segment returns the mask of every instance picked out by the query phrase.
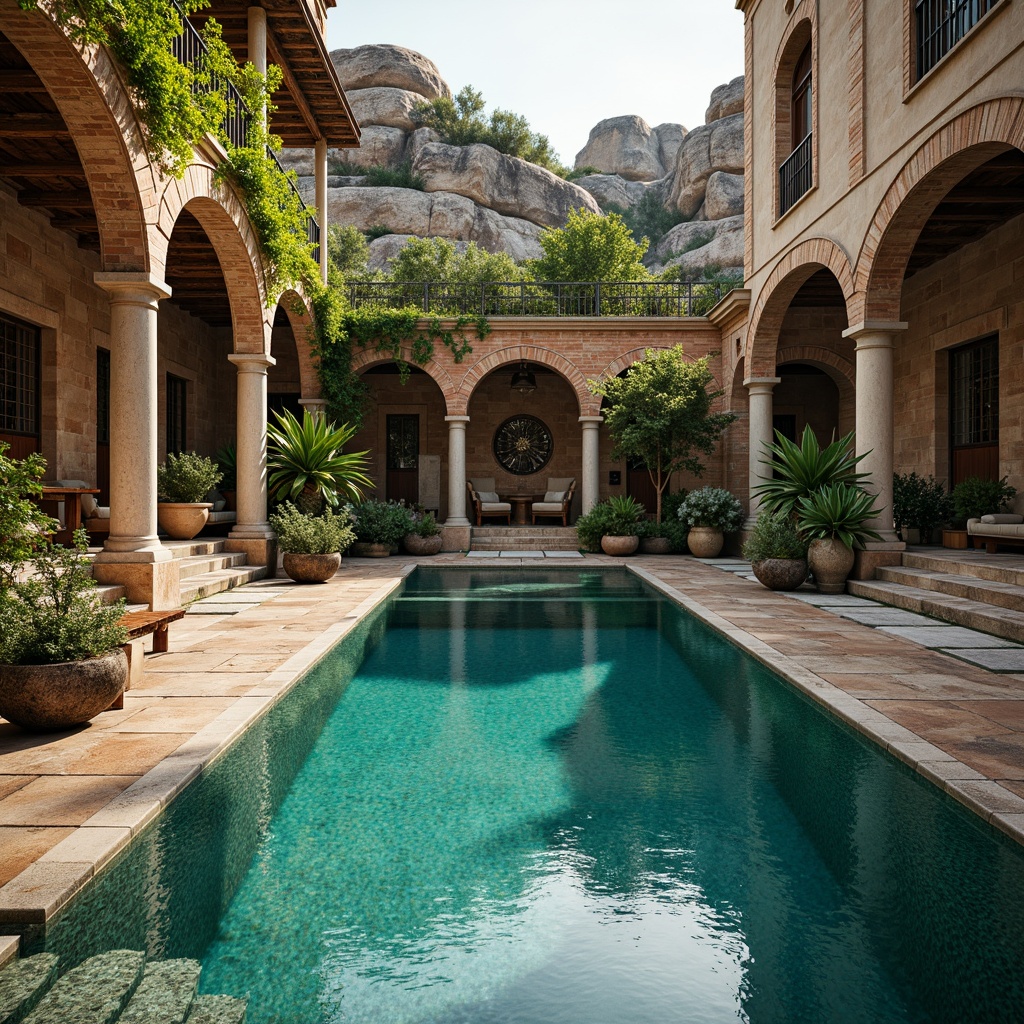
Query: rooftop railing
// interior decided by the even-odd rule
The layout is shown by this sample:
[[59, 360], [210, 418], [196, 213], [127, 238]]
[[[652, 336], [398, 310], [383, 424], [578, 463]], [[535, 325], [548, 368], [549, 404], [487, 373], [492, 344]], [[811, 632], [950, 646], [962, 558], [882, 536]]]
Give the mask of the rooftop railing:
[[684, 282], [490, 282], [479, 284], [456, 284], [445, 282], [348, 282], [347, 289], [351, 307], [417, 308], [425, 314], [536, 317], [597, 317], [601, 316], [678, 317], [703, 316], [730, 290], [743, 284], [739, 281]]
[[[230, 82], [222, 81], [215, 77], [211, 85], [213, 89], [221, 91], [225, 97], [226, 105], [222, 128], [226, 137], [234, 147], [244, 147], [247, 143], [248, 131], [253, 117], [236, 87]], [[198, 69], [209, 51], [201, 35], [189, 21], [177, 0], [170, 0], [183, 24], [182, 34], [176, 37], [171, 44], [172, 52], [178, 62], [194, 69]], [[307, 219], [307, 239], [316, 248], [313, 257], [319, 263], [320, 227], [312, 211], [308, 209], [293, 179], [289, 178], [291, 190], [298, 198]], [[197, 74], [192, 81], [192, 94], [198, 96], [208, 87], [202, 83]], [[275, 152], [268, 147], [267, 155], [272, 158], [281, 174], [285, 173]]]

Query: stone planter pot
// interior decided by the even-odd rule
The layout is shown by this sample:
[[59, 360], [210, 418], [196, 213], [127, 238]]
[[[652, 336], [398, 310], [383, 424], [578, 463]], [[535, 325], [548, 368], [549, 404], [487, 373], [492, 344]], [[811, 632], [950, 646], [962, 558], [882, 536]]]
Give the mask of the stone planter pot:
[[440, 552], [442, 544], [442, 536], [438, 534], [430, 537], [423, 537], [414, 533], [409, 533], [403, 539], [403, 545], [408, 553], [417, 556], [424, 556], [435, 555]]
[[691, 553], [698, 558], [711, 558], [719, 555], [724, 546], [724, 535], [721, 530], [709, 527], [696, 526], [690, 528], [687, 537], [687, 545]]
[[602, 551], [606, 554], [614, 556], [628, 556], [636, 551], [641, 540], [637, 535], [623, 536], [609, 536], [602, 537], [601, 542]]
[[391, 548], [390, 544], [384, 543], [362, 542], [357, 542], [352, 545], [349, 553], [353, 556], [358, 557], [388, 557], [391, 553]]
[[174, 503], [162, 502], [157, 505], [159, 527], [172, 539], [185, 540], [191, 539], [198, 534], [207, 522], [212, 503]]
[[808, 566], [805, 559], [766, 559], [752, 564], [753, 573], [760, 583], [769, 589], [777, 591], [792, 591], [801, 586], [808, 576]]
[[969, 545], [969, 536], [966, 529], [944, 529], [942, 532], [942, 545], [946, 548], [961, 550], [966, 550]]
[[641, 554], [663, 555], [671, 553], [671, 542], [669, 538], [665, 537], [645, 537], [640, 540], [639, 549]]
[[826, 594], [845, 593], [846, 580], [854, 564], [854, 550], [838, 540], [830, 538], [814, 540], [809, 544], [807, 561], [819, 591]]
[[285, 552], [283, 556], [283, 569], [294, 582], [308, 584], [325, 582], [334, 576], [340, 567], [342, 559], [339, 552], [314, 554]]
[[0, 665], [0, 716], [29, 731], [50, 731], [66, 729], [83, 724], [108, 708], [124, 689], [128, 676], [128, 663], [124, 651], [119, 648], [100, 657], [78, 661], [41, 665]]

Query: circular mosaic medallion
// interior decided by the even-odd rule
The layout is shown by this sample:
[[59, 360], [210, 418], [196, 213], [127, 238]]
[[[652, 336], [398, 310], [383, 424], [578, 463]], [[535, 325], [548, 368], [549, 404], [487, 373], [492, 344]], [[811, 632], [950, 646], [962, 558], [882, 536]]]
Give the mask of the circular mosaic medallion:
[[509, 472], [516, 475], [528, 475], [536, 472], [547, 464], [553, 454], [553, 442], [551, 432], [541, 420], [533, 416], [522, 414], [507, 419], [499, 426], [494, 436], [493, 449], [495, 457], [500, 465]]

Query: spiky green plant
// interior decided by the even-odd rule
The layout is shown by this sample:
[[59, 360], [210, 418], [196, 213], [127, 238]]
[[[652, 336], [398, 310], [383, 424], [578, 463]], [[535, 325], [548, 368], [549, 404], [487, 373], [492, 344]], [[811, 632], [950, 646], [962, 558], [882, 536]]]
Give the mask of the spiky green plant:
[[367, 465], [366, 452], [342, 452], [343, 447], [356, 432], [356, 428], [347, 424], [337, 425], [304, 409], [301, 423], [289, 410], [275, 413], [277, 424], [268, 424], [268, 484], [271, 496], [278, 501], [291, 500], [303, 513], [318, 514], [325, 506], [336, 507], [342, 499], [357, 502], [363, 500], [362, 488], [374, 486], [364, 470]]
[[772, 457], [760, 462], [773, 471], [773, 478], [755, 486], [752, 491], [760, 497], [760, 508], [773, 514], [793, 515], [803, 497], [807, 497], [827, 486], [843, 484], [853, 486], [866, 479], [868, 474], [857, 471], [857, 465], [868, 453], [855, 455], [853, 451], [853, 432], [821, 448], [813, 431], [808, 424], [805, 428], [799, 446], [776, 430], [776, 443], [764, 445], [764, 451]]
[[874, 496], [857, 486], [841, 483], [827, 485], [812, 493], [800, 498], [797, 509], [799, 533], [808, 540], [821, 539], [837, 539], [851, 548], [863, 547], [865, 539], [881, 540], [880, 535], [865, 525], [869, 520], [879, 515], [881, 510], [874, 507]]

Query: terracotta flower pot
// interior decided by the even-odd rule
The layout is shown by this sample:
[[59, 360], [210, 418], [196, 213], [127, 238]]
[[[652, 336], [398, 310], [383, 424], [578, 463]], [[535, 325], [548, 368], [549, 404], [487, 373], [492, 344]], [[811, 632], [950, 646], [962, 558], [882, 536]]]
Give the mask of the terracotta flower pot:
[[637, 535], [623, 536], [609, 536], [601, 537], [601, 547], [604, 553], [613, 556], [628, 556], [636, 551], [641, 540]]
[[769, 589], [777, 591], [791, 591], [797, 589], [806, 580], [808, 573], [807, 561], [803, 559], [766, 559], [761, 561], [752, 563], [753, 572], [760, 583]]
[[808, 550], [808, 564], [819, 591], [826, 594], [845, 593], [846, 580], [854, 565], [854, 550], [835, 538], [811, 540]]
[[349, 553], [354, 556], [359, 557], [388, 557], [391, 553], [390, 544], [384, 543], [362, 542], [357, 542], [352, 545]]
[[665, 537], [645, 537], [640, 540], [639, 550], [641, 554], [649, 554], [662, 555], [671, 553], [671, 542], [669, 538]]
[[724, 535], [721, 530], [709, 527], [695, 526], [690, 528], [687, 537], [687, 545], [691, 553], [698, 558], [711, 558], [716, 556], [722, 551], [724, 544]]
[[78, 661], [38, 665], [0, 665], [0, 716], [27, 730], [50, 731], [65, 729], [83, 724], [107, 709], [124, 689], [129, 674], [126, 654], [119, 648], [99, 657]]
[[173, 539], [188, 540], [197, 535], [206, 524], [212, 503], [174, 503], [162, 502], [157, 505], [159, 526]]
[[423, 556], [434, 555], [441, 551], [442, 539], [440, 534], [428, 537], [423, 537], [414, 533], [409, 533], [404, 537], [403, 542], [405, 548], [408, 553], [417, 556]]
[[283, 567], [287, 575], [297, 583], [323, 583], [333, 577], [340, 567], [342, 558], [339, 552], [314, 554], [286, 552], [283, 556]]

